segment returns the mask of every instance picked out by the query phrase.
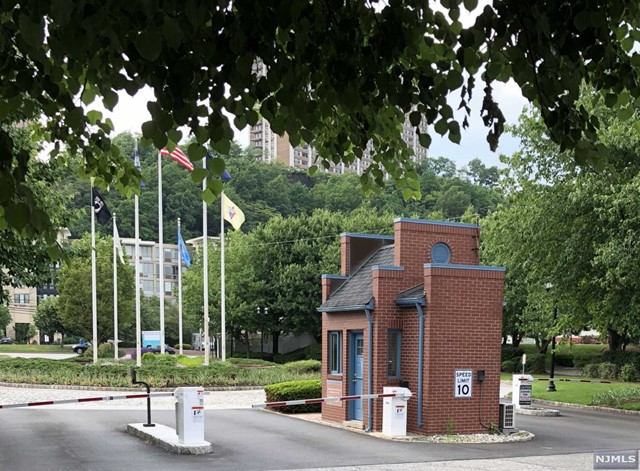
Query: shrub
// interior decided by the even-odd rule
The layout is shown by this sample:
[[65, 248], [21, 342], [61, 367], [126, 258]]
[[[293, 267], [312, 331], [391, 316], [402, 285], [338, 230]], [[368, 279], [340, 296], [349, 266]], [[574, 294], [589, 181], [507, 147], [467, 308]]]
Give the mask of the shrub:
[[619, 373], [619, 378], [626, 382], [634, 382], [640, 380], [640, 372], [637, 367], [633, 364], [628, 363], [622, 366]]
[[612, 390], [594, 394], [590, 405], [594, 405], [618, 407], [626, 402], [636, 401], [640, 400], [640, 388], [631, 388], [627, 389], [624, 389], [612, 391]]
[[[264, 387], [267, 402], [272, 402], [296, 400], [307, 399], [320, 398], [322, 394], [322, 389], [321, 380], [303, 380], [299, 381], [290, 381], [269, 385]], [[284, 413], [313, 413], [320, 412], [321, 408], [321, 404], [311, 404], [281, 407], [278, 407], [277, 410]]]
[[555, 364], [557, 366], [567, 367], [571, 367], [575, 366], [574, 357], [572, 354], [560, 354], [556, 353]]
[[575, 355], [573, 358], [573, 366], [579, 368], [583, 368], [587, 365], [597, 363], [600, 358], [599, 356], [587, 355]]
[[582, 369], [582, 371], [583, 375], [589, 377], [594, 378], [598, 378], [599, 376], [599, 364], [597, 363], [592, 363], [585, 365]]
[[605, 379], [617, 379], [620, 369], [620, 368], [617, 364], [608, 362], [603, 362], [599, 364], [598, 372], [600, 378]]
[[626, 364], [633, 364], [636, 368], [640, 369], [640, 352], [636, 351], [606, 351], [602, 356], [603, 361], [607, 362], [614, 363], [620, 367]]
[[[114, 356], [114, 352], [113, 345], [110, 343], [103, 343], [99, 345], [98, 350], [98, 358], [113, 358]], [[91, 350], [89, 349], [86, 351], [88, 352]]]
[[180, 350], [181, 346], [183, 350], [192, 350], [193, 348], [191, 344], [177, 344], [173, 347], [177, 350]]
[[521, 361], [521, 358], [524, 353], [522, 349], [518, 347], [514, 347], [511, 345], [503, 345], [501, 349], [501, 360], [502, 362], [506, 361], [511, 360]]
[[510, 359], [512, 360], [506, 360], [501, 363], [501, 370], [502, 372], [511, 373], [517, 373], [520, 369], [521, 364], [518, 360], [514, 359]]
[[322, 365], [320, 361], [316, 360], [303, 360], [287, 363], [282, 367], [286, 370], [295, 373], [312, 373], [321, 372]]
[[141, 358], [143, 363], [155, 365], [165, 365], [174, 366], [177, 364], [178, 360], [175, 355], [167, 354], [156, 354], [149, 352], [143, 354]]
[[527, 355], [527, 371], [533, 374], [545, 373], [545, 365], [546, 355], [537, 353], [533, 354]]

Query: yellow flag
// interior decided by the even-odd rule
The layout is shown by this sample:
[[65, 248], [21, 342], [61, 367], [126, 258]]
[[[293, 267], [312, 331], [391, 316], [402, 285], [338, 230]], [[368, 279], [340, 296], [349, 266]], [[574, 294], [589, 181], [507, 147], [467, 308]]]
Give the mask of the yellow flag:
[[245, 219], [244, 213], [223, 193], [221, 194], [222, 200], [222, 210], [224, 219], [232, 225], [235, 230], [239, 230]]

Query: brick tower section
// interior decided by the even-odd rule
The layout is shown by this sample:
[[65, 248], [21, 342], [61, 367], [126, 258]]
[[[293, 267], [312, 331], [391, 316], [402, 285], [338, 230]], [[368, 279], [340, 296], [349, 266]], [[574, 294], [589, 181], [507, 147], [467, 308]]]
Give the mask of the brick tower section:
[[[424, 424], [421, 430], [409, 423], [409, 430], [425, 434], [460, 433], [486, 433], [487, 427], [499, 425], [500, 357], [504, 269], [495, 267], [471, 266], [462, 268], [458, 266], [424, 265], [425, 294], [427, 301], [425, 311]], [[473, 370], [472, 397], [455, 397], [455, 373], [457, 369]], [[485, 379], [482, 383], [477, 380], [479, 370], [485, 371]]]
[[405, 267], [404, 277], [407, 287], [423, 283], [423, 264], [432, 263], [431, 256], [431, 249], [437, 243], [444, 243], [451, 249], [451, 259], [448, 263], [452, 264], [479, 265], [479, 226], [472, 224], [451, 223], [399, 218], [394, 221], [394, 236], [395, 242], [394, 265]]

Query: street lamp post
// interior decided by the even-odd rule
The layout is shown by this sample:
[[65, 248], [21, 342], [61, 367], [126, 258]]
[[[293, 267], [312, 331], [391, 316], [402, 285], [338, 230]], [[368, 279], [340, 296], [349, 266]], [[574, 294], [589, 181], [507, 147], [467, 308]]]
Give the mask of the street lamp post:
[[[549, 381], [547, 389], [548, 392], [556, 392], [556, 388], [554, 378], [555, 369], [556, 337], [555, 330], [557, 319], [557, 306], [554, 302], [553, 313], [553, 328], [551, 365]], [[553, 283], [546, 283], [545, 288], [548, 293], [553, 287]]]
[[268, 307], [264, 307], [262, 310], [260, 307], [257, 307], [256, 310], [257, 315], [260, 320], [261, 330], [261, 358], [264, 359], [264, 320], [267, 316], [268, 314]]

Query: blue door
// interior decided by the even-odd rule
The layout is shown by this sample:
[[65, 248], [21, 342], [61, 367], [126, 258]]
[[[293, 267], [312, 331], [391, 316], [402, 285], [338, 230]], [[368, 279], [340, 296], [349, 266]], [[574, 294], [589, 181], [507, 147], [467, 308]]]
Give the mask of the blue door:
[[[364, 372], [363, 339], [362, 332], [350, 333], [350, 361], [349, 376], [350, 380], [349, 387], [349, 395], [362, 395], [364, 390], [363, 387]], [[361, 399], [349, 401], [349, 420], [363, 420], [363, 411], [362, 407], [363, 403]]]

